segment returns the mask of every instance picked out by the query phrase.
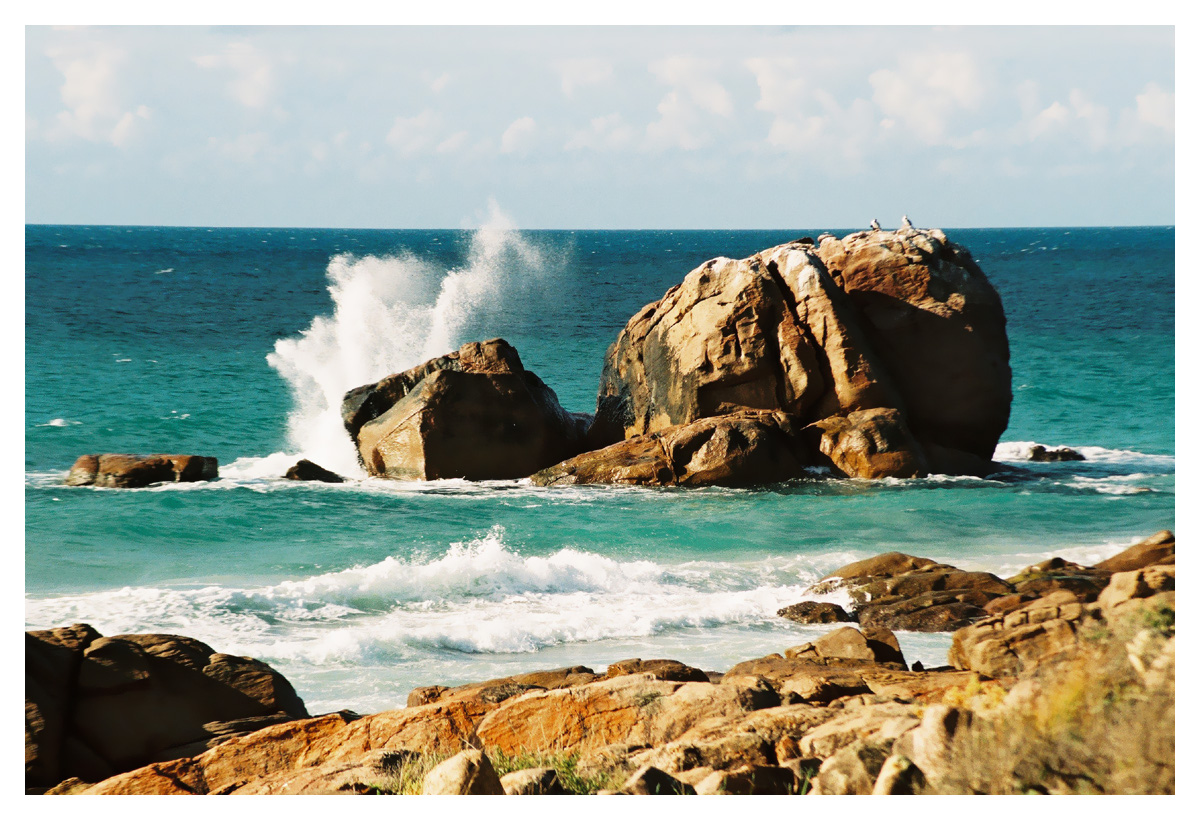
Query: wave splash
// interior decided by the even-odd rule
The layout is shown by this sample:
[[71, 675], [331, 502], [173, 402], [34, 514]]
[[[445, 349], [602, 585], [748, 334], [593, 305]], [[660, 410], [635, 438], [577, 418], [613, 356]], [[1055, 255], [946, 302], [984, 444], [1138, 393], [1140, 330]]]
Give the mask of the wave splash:
[[328, 290], [333, 304], [332, 316], [318, 316], [298, 337], [278, 340], [266, 361], [289, 383], [295, 403], [288, 421], [289, 444], [302, 456], [349, 477], [363, 476], [340, 416], [341, 400], [347, 390], [455, 350], [467, 340], [463, 334], [481, 319], [499, 310], [505, 297], [538, 279], [548, 267], [543, 253], [519, 233], [493, 200], [489, 202], [489, 218], [471, 237], [465, 265], [449, 269], [407, 253], [385, 256], [338, 254], [327, 267]]

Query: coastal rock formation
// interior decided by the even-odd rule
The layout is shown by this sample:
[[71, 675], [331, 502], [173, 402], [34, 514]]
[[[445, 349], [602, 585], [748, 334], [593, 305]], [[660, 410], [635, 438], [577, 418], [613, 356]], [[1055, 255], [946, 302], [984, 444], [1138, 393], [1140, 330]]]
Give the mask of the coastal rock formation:
[[308, 716], [303, 703], [286, 679], [261, 661], [219, 653], [200, 641], [180, 636], [145, 634], [104, 637], [88, 625], [77, 624], [70, 627], [26, 633], [26, 788], [47, 788], [73, 775], [92, 782], [156, 761], [194, 754], [235, 735], [250, 732], [268, 724]]
[[357, 447], [360, 460], [371, 475], [402, 479], [464, 478], [474, 480], [521, 478], [583, 451], [590, 417], [564, 411], [553, 391], [531, 372], [524, 369], [516, 350], [501, 338], [465, 345], [455, 352], [347, 392], [341, 409], [345, 426]]
[[631, 438], [598, 450], [587, 452], [535, 473], [531, 481], [542, 486], [601, 483], [658, 486], [740, 486], [782, 481], [802, 475], [808, 449], [792, 416], [776, 412], [739, 411], [728, 415], [665, 428], [655, 433]]
[[777, 615], [800, 623], [811, 624], [816, 623], [825, 624], [851, 621], [850, 617], [843, 608], [835, 604], [823, 602], [804, 601], [777, 610]]
[[[837, 470], [854, 478], [911, 477], [930, 472], [987, 473], [995, 446], [1007, 423], [1012, 394], [1005, 321], [1000, 299], [965, 249], [947, 241], [942, 232], [909, 230], [852, 234], [839, 241], [827, 236], [818, 248], [810, 241], [795, 241], [742, 260], [719, 258], [705, 263], [630, 320], [606, 355], [592, 436], [597, 441], [629, 440], [747, 409], [788, 414]], [[660, 483], [653, 472], [619, 474], [624, 481]]]
[[81, 455], [71, 468], [66, 479], [66, 484], [70, 486], [93, 486], [120, 488], [138, 488], [165, 482], [191, 482], [215, 479], [218, 474], [217, 458], [192, 455], [153, 455], [146, 457], [127, 454]]
[[[810, 643], [733, 666], [722, 676], [667, 659], [614, 661], [603, 679], [584, 666], [549, 670], [459, 687], [430, 686], [414, 690], [409, 707], [361, 717], [345, 712], [255, 726], [252, 718], [225, 722], [239, 731], [165, 751], [148, 764], [98, 781], [96, 772], [64, 778], [50, 794], [281, 794], [480, 793], [730, 794], [1165, 793], [1174, 792], [1174, 538], [1165, 531], [1108, 560], [1132, 568], [1114, 572], [1093, 602], [1082, 601], [1065, 588], [957, 631], [951, 657], [958, 669], [907, 670], [894, 634], [882, 628], [837, 627]], [[199, 642], [168, 636], [125, 636], [113, 642], [83, 624], [27, 636], [26, 758], [45, 781], [55, 760], [77, 759], [80, 747], [56, 739], [77, 719], [61, 706], [76, 697], [63, 678], [86, 677], [112, 694], [149, 695], [134, 723], [181, 724], [164, 710], [194, 714], [197, 707], [162, 697], [185, 695], [176, 685], [149, 693], [140, 674], [154, 664], [127, 662], [140, 651], [164, 663], [208, 670], [220, 659]], [[893, 552], [842, 568], [866, 601], [864, 587], [922, 590], [960, 570]], [[234, 665], [229, 675], [268, 710], [290, 700], [260, 668]], [[113, 716], [104, 728], [128, 742], [131, 730]], [[993, 581], [979, 577], [972, 586], [986, 589]]]
[[968, 572], [927, 559], [898, 553], [888, 553], [838, 568], [808, 589], [807, 594], [825, 595], [838, 590], [846, 590], [854, 603], [853, 617], [866, 629], [884, 628], [908, 631], [933, 632], [952, 631], [987, 616], [986, 608], [994, 599], [1013, 594], [1014, 586], [989, 573]]
[[1068, 447], [1049, 449], [1039, 443], [1031, 448], [1028, 457], [1030, 461], [1039, 462], [1081, 461], [1086, 460], [1082, 454]]

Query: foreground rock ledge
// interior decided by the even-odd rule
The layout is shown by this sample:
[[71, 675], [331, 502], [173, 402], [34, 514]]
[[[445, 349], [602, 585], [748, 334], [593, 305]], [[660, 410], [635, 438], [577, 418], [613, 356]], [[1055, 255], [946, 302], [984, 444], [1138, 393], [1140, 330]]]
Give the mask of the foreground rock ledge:
[[[538, 672], [458, 687], [424, 686], [409, 696], [410, 707], [361, 717], [347, 712], [291, 720], [203, 742], [209, 748], [179, 753], [166, 749], [155, 762], [99, 781], [76, 775], [50, 789], [55, 794], [363, 794], [402, 793], [480, 794], [599, 793], [652, 794], [1174, 793], [1174, 588], [1173, 536], [1165, 531], [1111, 559], [1114, 570], [1090, 604], [1064, 587], [1051, 588], [1016, 609], [957, 631], [952, 668], [909, 671], [894, 636], [884, 628], [836, 626], [815, 641], [735, 665], [722, 676], [665, 659], [616, 661], [603, 677], [582, 666]], [[861, 562], [856, 579], [905, 578], [953, 571], [924, 559], [892, 554]], [[78, 645], [96, 646], [95, 634], [83, 625], [53, 632], [67, 659]], [[112, 684], [135, 679], [138, 668], [118, 653], [97, 669]], [[176, 664], [204, 655], [188, 639], [172, 638], [156, 656]], [[35, 760], [46, 761], [48, 720], [33, 721]], [[115, 712], [106, 729], [114, 743], [132, 724]], [[123, 636], [129, 646], [159, 646], [164, 636]], [[27, 777], [31, 746], [30, 708], [27, 702]], [[1068, 565], [1052, 558], [1050, 573]]]

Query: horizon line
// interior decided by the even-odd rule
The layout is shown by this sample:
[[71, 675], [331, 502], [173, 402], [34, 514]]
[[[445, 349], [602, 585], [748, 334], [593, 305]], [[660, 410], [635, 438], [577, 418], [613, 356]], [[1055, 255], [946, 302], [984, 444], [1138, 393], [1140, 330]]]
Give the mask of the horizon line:
[[[473, 231], [481, 229], [484, 225], [469, 227], [363, 227], [296, 225], [221, 225], [58, 222], [26, 222], [23, 227], [138, 228], [162, 228], [224, 230], [327, 230], [350, 231]], [[624, 232], [644, 231], [651, 232], [676, 231], [709, 232], [726, 231], [758, 232], [832, 230], [828, 225], [820, 228], [788, 226], [760, 227], [611, 227], [605, 228], [583, 227], [514, 227], [510, 230], [523, 231], [563, 231]], [[1176, 228], [1175, 223], [1107, 224], [1056, 224], [928, 226], [917, 230], [986, 230], [1029, 229], [1105, 229], [1128, 228]], [[844, 228], [834, 228], [838, 230], [855, 230]], [[869, 226], [857, 230], [870, 230]]]

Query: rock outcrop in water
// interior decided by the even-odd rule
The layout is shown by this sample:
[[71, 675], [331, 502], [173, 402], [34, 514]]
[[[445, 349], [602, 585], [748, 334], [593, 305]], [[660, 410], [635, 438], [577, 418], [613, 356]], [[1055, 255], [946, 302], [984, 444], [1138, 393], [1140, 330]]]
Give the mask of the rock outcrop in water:
[[516, 350], [501, 338], [462, 346], [458, 351], [347, 392], [341, 409], [346, 429], [356, 444], [362, 465], [372, 475], [411, 480], [458, 478], [477, 480], [522, 478], [584, 450], [590, 416], [569, 413], [561, 407], [553, 390], [523, 366]]
[[153, 455], [146, 457], [127, 454], [81, 455], [70, 469], [65, 484], [72, 486], [93, 486], [119, 488], [137, 488], [159, 483], [204, 481], [217, 478], [218, 472], [217, 458], [192, 455]]
[[[654, 794], [1170, 793], [1174, 791], [1174, 537], [1165, 531], [1105, 562], [1116, 568], [1091, 602], [1065, 588], [1050, 589], [1019, 608], [961, 629], [954, 635], [953, 667], [908, 670], [895, 635], [885, 628], [835, 626], [815, 640], [714, 673], [667, 660], [613, 662], [603, 676], [578, 666], [453, 687], [421, 687], [411, 694], [408, 707], [360, 717], [350, 711], [303, 718], [303, 705], [267, 666], [214, 654], [201, 643], [171, 636], [126, 636], [106, 640], [84, 625], [26, 635], [26, 762], [32, 792], [73, 771], [51, 794], [160, 794], [601, 793]], [[891, 552], [842, 569], [864, 602], [872, 590], [940, 585], [986, 588], [996, 582], [922, 559]], [[290, 709], [293, 719], [253, 729], [253, 718], [201, 725], [212, 694], [177, 682], [198, 677], [232, 685], [262, 711]], [[154, 762], [108, 777], [79, 767], [100, 744], [140, 751]], [[74, 680], [108, 701], [64, 709]], [[81, 713], [94, 723], [85, 747], [63, 726], [79, 724]], [[186, 725], [191, 744], [164, 746], [163, 733]], [[1064, 570], [1068, 561], [1042, 562]]]
[[194, 755], [225, 740], [272, 724], [308, 716], [304, 704], [287, 680], [262, 661], [219, 653], [200, 641], [175, 635], [138, 634], [103, 637], [87, 624], [25, 633], [25, 763], [27, 788], [48, 788], [71, 776], [94, 782], [157, 761]]
[[966, 250], [948, 241], [939, 230], [865, 231], [816, 245], [805, 239], [766, 250], [744, 260], [713, 259], [688, 274], [680, 284], [633, 316], [608, 352], [601, 380], [593, 438], [604, 441], [632, 439], [738, 411], [753, 410], [782, 412], [824, 457], [809, 463], [828, 463], [852, 478], [911, 477], [930, 472], [984, 474], [1010, 414], [1011, 386], [1005, 318], [999, 297]]

